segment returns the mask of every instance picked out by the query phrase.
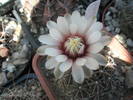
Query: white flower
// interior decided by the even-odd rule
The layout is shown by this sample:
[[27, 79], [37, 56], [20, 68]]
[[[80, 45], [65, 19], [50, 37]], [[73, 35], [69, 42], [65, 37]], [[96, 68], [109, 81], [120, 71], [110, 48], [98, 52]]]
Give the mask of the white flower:
[[108, 39], [110, 37], [106, 36], [102, 36], [102, 35], [101, 31], [103, 27], [102, 23], [96, 21], [96, 14], [91, 14], [91, 17], [88, 15], [90, 18], [87, 19], [85, 16], [81, 16], [79, 12], [77, 11], [75, 11], [71, 14], [73, 15], [66, 15], [63, 17], [59, 16], [57, 19], [57, 23], [50, 21], [47, 22], [47, 26], [48, 28], [50, 33], [47, 35], [42, 35], [39, 37], [39, 41], [43, 43], [41, 44], [46, 44], [37, 49], [38, 54], [42, 55], [46, 55], [50, 56], [45, 65], [47, 69], [53, 69], [54, 67], [54, 72], [55, 76], [61, 78], [59, 77], [63, 76], [63, 73], [71, 69], [72, 69], [72, 76], [76, 83], [82, 83], [84, 80], [85, 76], [84, 72], [83, 67], [86, 67], [91, 70], [97, 70], [99, 67], [99, 65], [104, 65], [106, 64], [105, 57], [98, 53], [105, 47], [103, 46], [107, 45]]

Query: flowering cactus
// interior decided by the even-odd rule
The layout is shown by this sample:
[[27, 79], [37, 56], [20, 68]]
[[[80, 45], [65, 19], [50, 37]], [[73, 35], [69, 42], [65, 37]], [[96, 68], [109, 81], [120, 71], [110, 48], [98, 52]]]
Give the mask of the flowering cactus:
[[54, 73], [56, 77], [61, 78], [66, 71], [71, 70], [72, 76], [75, 82], [79, 83], [83, 82], [85, 78], [85, 74], [83, 68], [84, 67], [88, 68], [90, 70], [96, 70], [100, 67], [98, 66], [106, 63], [105, 57], [100, 54], [99, 52], [107, 45], [109, 37], [107, 36], [103, 36], [101, 32], [102, 28], [103, 30], [103, 25], [100, 21], [99, 23], [96, 18], [100, 3], [100, 0], [97, 0], [88, 6], [85, 16], [81, 16], [79, 12], [75, 11], [71, 14], [73, 15], [68, 14], [64, 16], [65, 17], [59, 16], [57, 19], [57, 24], [53, 21], [49, 21], [47, 22], [47, 26], [49, 30], [49, 34], [45, 35], [40, 35], [39, 40], [43, 45], [39, 48], [38, 49], [38, 54], [42, 55], [46, 55], [50, 56], [46, 62], [45, 67], [48, 69], [54, 69]]

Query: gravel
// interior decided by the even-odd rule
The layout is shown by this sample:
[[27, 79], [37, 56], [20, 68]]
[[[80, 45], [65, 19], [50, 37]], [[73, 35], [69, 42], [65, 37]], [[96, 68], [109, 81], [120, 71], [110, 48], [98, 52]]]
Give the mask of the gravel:
[[[123, 0], [116, 0], [115, 4], [110, 7], [105, 15], [105, 19], [104, 21], [106, 30], [113, 34], [114, 35], [116, 35], [116, 37], [120, 42], [123, 46], [125, 46], [128, 50], [132, 52], [133, 50], [133, 39], [131, 33], [132, 35], [132, 29], [130, 27], [133, 25], [131, 24], [132, 25], [128, 24], [129, 22], [130, 24], [132, 21], [132, 15], [129, 13], [127, 11], [128, 6], [130, 6], [130, 2], [129, 4], [125, 4], [127, 3]], [[123, 15], [125, 18], [130, 19], [124, 22], [124, 20], [123, 22], [124, 19]], [[128, 25], [130, 26], [128, 27], [127, 25]], [[122, 12], [125, 11], [124, 13]], [[130, 10], [129, 8], [128, 10]], [[123, 18], [123, 20], [121, 19]], [[125, 23], [126, 23], [127, 23], [126, 25]], [[127, 16], [129, 17], [126, 17]]]
[[118, 22], [120, 22], [118, 18], [118, 10], [114, 7], [110, 7], [108, 12], [106, 13], [105, 18], [105, 24], [106, 28], [110, 33], [111, 31], [113, 35], [114, 33], [114, 35], [120, 33], [121, 32], [120, 27], [120, 23]]
[[25, 80], [27, 81], [21, 83], [20, 85], [16, 85], [12, 88], [5, 88], [2, 94], [0, 94], [0, 100], [48, 100], [47, 96], [46, 95], [41, 87], [41, 86], [38, 80], [32, 79], [28, 80]]

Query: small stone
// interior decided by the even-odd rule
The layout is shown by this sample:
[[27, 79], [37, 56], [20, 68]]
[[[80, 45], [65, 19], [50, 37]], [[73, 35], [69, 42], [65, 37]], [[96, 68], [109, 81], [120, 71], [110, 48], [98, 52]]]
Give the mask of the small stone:
[[40, 34], [44, 34], [45, 32], [44, 28], [42, 26], [40, 29]]
[[1, 72], [3, 73], [0, 73], [0, 85], [2, 85], [6, 83], [7, 83], [7, 78], [5, 72]]
[[27, 57], [29, 48], [28, 47], [25, 43], [23, 46], [23, 47], [18, 48], [22, 50], [20, 52], [16, 52], [12, 54], [12, 59], [14, 60], [15, 59], [19, 59], [23, 58], [23, 59]]
[[113, 14], [113, 18], [116, 18], [116, 14]]
[[39, 91], [38, 92], [42, 90], [42, 88], [39, 88], [35, 91]]
[[5, 47], [1, 48], [0, 49], [0, 56], [4, 58], [4, 57], [8, 57], [9, 53], [9, 49]]
[[112, 23], [112, 25], [115, 27], [119, 27], [119, 23], [115, 20], [113, 18]]
[[36, 33], [37, 33], [37, 29], [35, 24], [32, 24], [31, 27], [31, 32]]
[[30, 87], [34, 90], [37, 88], [34, 86]]
[[7, 75], [8, 80], [9, 79], [13, 79], [14, 78], [14, 74], [12, 72], [8, 72]]
[[14, 29], [18, 26], [17, 25], [15, 21], [11, 21], [7, 24], [12, 28]]
[[133, 86], [133, 70], [132, 69], [133, 66], [130, 66], [131, 68], [128, 68], [126, 74], [126, 83], [128, 87], [128, 88], [132, 88]]
[[8, 63], [7, 67], [7, 71], [12, 72], [14, 72], [16, 68], [15, 65], [11, 64], [13, 63]]
[[111, 31], [115, 31], [113, 30], [115, 29], [113, 25], [109, 25]]
[[111, 12], [116, 13], [118, 12], [116, 8], [112, 7], [110, 7]]
[[21, 9], [20, 7], [19, 12], [23, 13], [24, 11], [22, 7]]
[[112, 29], [108, 26], [107, 25], [106, 30], [110, 32], [111, 30]]
[[14, 66], [15, 65], [19, 65], [26, 64], [28, 61], [28, 59], [20, 58], [21, 59], [17, 59], [13, 61]]
[[116, 33], [120, 33], [120, 28], [116, 28], [115, 31]]
[[133, 42], [130, 38], [129, 39], [128, 38], [126, 42], [128, 46], [133, 47]]
[[84, 5], [79, 5], [78, 7], [79, 9], [84, 7], [82, 6]]
[[15, 31], [13, 35], [13, 41], [18, 42], [19, 42], [21, 37], [22, 29], [21, 25], [17, 25]]
[[108, 11], [105, 16], [110, 16], [111, 12], [109, 11]]
[[6, 19], [4, 19], [4, 23], [8, 23], [8, 20]]
[[105, 16], [105, 20], [108, 21], [112, 20], [112, 17], [110, 16]]

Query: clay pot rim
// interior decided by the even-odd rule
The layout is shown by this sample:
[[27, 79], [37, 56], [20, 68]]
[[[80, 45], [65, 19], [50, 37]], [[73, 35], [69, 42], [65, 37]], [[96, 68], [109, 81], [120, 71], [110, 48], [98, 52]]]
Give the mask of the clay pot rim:
[[37, 76], [37, 77], [40, 82], [43, 89], [47, 95], [50, 100], [57, 100], [53, 91], [49, 85], [49, 83], [46, 78], [42, 71], [41, 70], [41, 69], [38, 62], [40, 62], [43, 57], [44, 59], [44, 57], [37, 54], [35, 54], [32, 60], [32, 67], [34, 71]]

